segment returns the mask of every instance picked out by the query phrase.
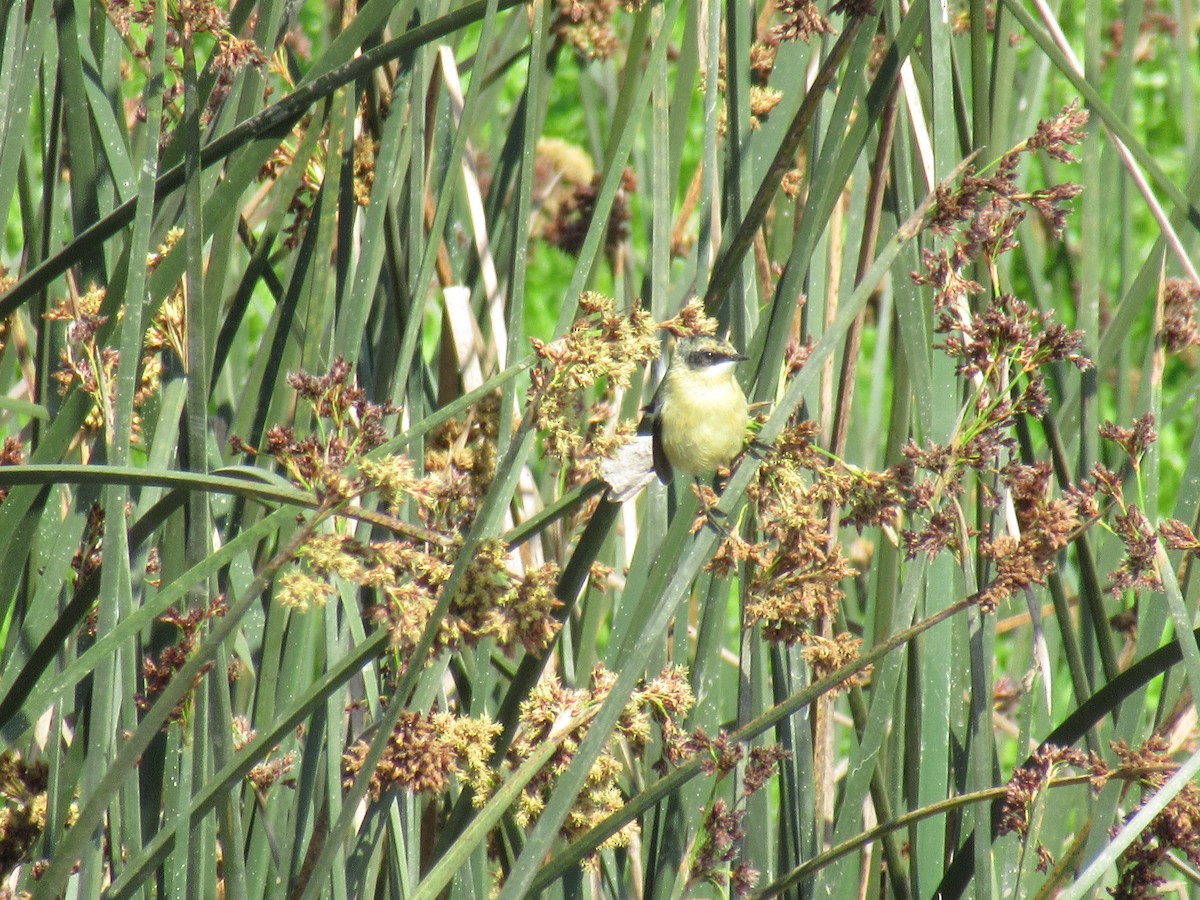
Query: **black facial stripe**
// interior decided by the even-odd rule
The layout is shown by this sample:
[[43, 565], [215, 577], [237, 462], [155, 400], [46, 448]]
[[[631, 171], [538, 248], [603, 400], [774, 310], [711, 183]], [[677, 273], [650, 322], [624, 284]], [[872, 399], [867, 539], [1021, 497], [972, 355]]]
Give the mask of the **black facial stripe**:
[[728, 361], [734, 358], [727, 353], [710, 349], [701, 349], [688, 352], [687, 359], [689, 366], [697, 368], [715, 365], [721, 362]]

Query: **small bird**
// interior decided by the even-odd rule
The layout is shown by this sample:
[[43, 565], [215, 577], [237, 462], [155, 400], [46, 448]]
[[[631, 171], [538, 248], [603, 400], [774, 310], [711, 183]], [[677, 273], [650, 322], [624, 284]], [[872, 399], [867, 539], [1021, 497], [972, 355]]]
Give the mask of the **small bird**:
[[747, 400], [735, 377], [736, 363], [746, 359], [729, 342], [710, 336], [698, 335], [679, 339], [670, 365], [652, 401], [645, 409], [642, 432], [648, 427], [652, 436], [653, 467], [661, 482], [670, 483], [675, 469], [696, 478], [729, 463], [742, 449], [749, 417]]

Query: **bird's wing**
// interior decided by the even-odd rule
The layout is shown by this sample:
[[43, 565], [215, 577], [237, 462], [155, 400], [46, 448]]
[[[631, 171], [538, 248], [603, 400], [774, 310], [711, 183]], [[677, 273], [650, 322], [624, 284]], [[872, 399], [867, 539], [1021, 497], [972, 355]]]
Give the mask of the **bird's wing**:
[[637, 433], [643, 435], [653, 434], [654, 424], [657, 418], [663, 391], [663, 384], [661, 380], [650, 401], [642, 407], [642, 416], [638, 426]]
[[673, 468], [667, 457], [666, 453], [663, 447], [662, 434], [662, 421], [660, 416], [654, 416], [652, 423], [652, 450], [654, 470], [662, 484], [669, 484], [673, 478]]

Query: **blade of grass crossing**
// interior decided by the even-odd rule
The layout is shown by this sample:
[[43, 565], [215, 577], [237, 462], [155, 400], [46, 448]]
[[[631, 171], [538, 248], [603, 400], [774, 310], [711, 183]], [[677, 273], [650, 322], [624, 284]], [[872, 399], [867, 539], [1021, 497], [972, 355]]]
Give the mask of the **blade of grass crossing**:
[[[529, 221], [537, 159], [537, 144], [546, 105], [545, 99], [552, 86], [552, 74], [546, 71], [544, 61], [547, 51], [547, 37], [552, 10], [550, 4], [538, 1], [531, 7], [531, 29], [523, 123], [523, 138], [520, 148], [520, 165], [513, 207], [513, 239], [510, 257], [506, 314], [505, 318], [507, 342], [505, 359], [510, 362], [522, 356], [527, 348], [525, 331], [526, 285], [528, 258], [527, 228], [520, 224]], [[512, 434], [516, 403], [517, 383], [509, 382], [504, 385], [501, 398], [498, 453], [506, 452], [508, 436]]]
[[[671, 140], [659, 140], [648, 141], [648, 181], [651, 209], [649, 225], [648, 296], [656, 299], [668, 297], [670, 293], [671, 245], [671, 227], [678, 168], [671, 165]], [[665, 66], [658, 69], [654, 77], [650, 101], [651, 135], [672, 135], [668, 73]], [[653, 6], [653, 31], [662, 34], [661, 7]], [[686, 121], [685, 116], [678, 116], [679, 120]], [[695, 58], [694, 48], [691, 55]]]
[[705, 53], [705, 73], [703, 104], [703, 133], [700, 196], [697, 208], [698, 220], [697, 259], [695, 277], [697, 284], [710, 277], [717, 249], [722, 235], [712, 233], [717, 221], [719, 195], [718, 178], [720, 171], [717, 148], [719, 95], [717, 79], [707, 77], [707, 73], [720, 70], [723, 9], [719, 0], [709, 0], [701, 24], [708, 26], [704, 32], [697, 29], [698, 36], [703, 35], [699, 53]]
[[[1017, 80], [1017, 56], [1013, 40], [1015, 23], [1003, 8], [998, 7], [996, 13], [990, 37], [991, 45], [991, 70], [989, 80], [989, 144], [997, 150], [1002, 150], [1012, 145], [1018, 138], [1014, 126], [1013, 106], [1022, 104], [1023, 98], [1013, 99], [1014, 88], [1019, 86]], [[989, 155], [996, 156], [994, 151]]]
[[[813, 804], [800, 802], [800, 798], [814, 796], [812, 762], [814, 757], [810, 711], [806, 708], [778, 723], [773, 734], [783, 748], [792, 754], [791, 759], [781, 764], [781, 798], [790, 798], [785, 804], [780, 827], [781, 851], [777, 856], [778, 869], [785, 871], [817, 853]], [[771, 647], [772, 667], [770, 684], [774, 692], [772, 701], [776, 705], [806, 687], [807, 670], [799, 647], [780, 647], [776, 645]]]
[[[745, 800], [747, 820], [762, 825], [746, 829], [742, 857], [760, 871], [760, 880], [769, 880], [777, 873], [776, 854], [782, 830], [775, 814], [775, 800], [769, 791], [759, 789]], [[742, 657], [750, 656], [748, 663], [742, 661], [742, 668], [749, 674], [740, 686], [738, 721], [739, 728], [765, 713], [772, 704], [769, 661], [770, 649], [757, 639], [758, 635], [753, 629], [744, 629]], [[745, 785], [745, 767], [748, 763], [744, 760], [739, 766], [735, 795], [741, 795]]]
[[[1082, 149], [1082, 184], [1084, 188], [1081, 207], [1081, 263], [1079, 275], [1080, 287], [1076, 309], [1076, 326], [1084, 333], [1084, 351], [1090, 359], [1100, 361], [1100, 321], [1102, 258], [1102, 215], [1107, 193], [1101, 189], [1101, 153], [1105, 142], [1098, 124], [1088, 130]], [[1079, 431], [1076, 478], [1086, 477], [1100, 457], [1097, 429], [1099, 422], [1099, 366], [1079, 373]], [[1085, 69], [1089, 80], [1100, 75], [1101, 63], [1100, 8], [1096, 0], [1088, 0], [1085, 6]]]
[[397, 214], [393, 217], [396, 260], [392, 270], [397, 282], [392, 288], [398, 296], [396, 301], [395, 324], [399, 331], [396, 350], [386, 359], [391, 368], [391, 382], [387, 395], [398, 405], [408, 405], [409, 401], [417, 402], [408, 383], [415, 348], [420, 344], [419, 334], [424, 315], [425, 291], [416, 285], [428, 283], [428, 272], [424, 282], [418, 282], [415, 273], [420, 272], [427, 242], [433, 239], [432, 231], [426, 229], [424, 214], [427, 191], [428, 153], [431, 137], [427, 132], [429, 115], [426, 109], [426, 91], [432, 77], [435, 52], [422, 46], [410, 59], [411, 74], [407, 84], [410, 122], [405, 144], [403, 189], [397, 201]]
[[[244, 863], [245, 831], [241, 813], [243, 801], [241, 786], [237, 785], [222, 793], [216, 813], [216, 835], [219, 841], [223, 890], [228, 900], [246, 900], [249, 896], [248, 883]], [[217, 650], [215, 670], [220, 676], [208, 679], [209, 707], [215, 711], [211, 733], [212, 748], [210, 768], [202, 785], [211, 782], [214, 772], [224, 768], [234, 758], [233, 731], [234, 714], [231, 701], [229, 679], [221, 676], [230, 671], [230, 654], [222, 647]], [[212, 885], [213, 894], [217, 894], [217, 884]], [[215, 881], [216, 867], [211, 870]]]
[[[166, 768], [164, 782], [165, 806], [163, 820], [172, 822], [177, 833], [182, 823], [181, 817], [186, 816], [187, 798], [191, 795], [193, 783], [191, 741], [184, 741], [184, 731], [180, 728], [170, 728], [167, 737]], [[190, 850], [196, 839], [189, 827], [186, 839], [176, 844], [164, 865], [164, 885], [166, 895], [173, 900], [185, 900], [189, 895]], [[199, 891], [200, 872], [196, 871], [192, 876], [194, 890]]]
[[[290, 895], [294, 895], [301, 880], [312, 878], [305, 865], [305, 844], [321, 831], [318, 821], [328, 800], [323, 793], [322, 748], [326, 726], [325, 703], [316, 707], [305, 733], [296, 740], [301, 762], [297, 776], [296, 797], [305, 799], [290, 805], [285, 822], [280, 823], [280, 841], [285, 853], [283, 871]], [[294, 706], [310, 689], [314, 671], [324, 664], [322, 630], [316, 616], [292, 614], [288, 619], [286, 634], [281, 646], [279, 706]], [[328, 876], [325, 872], [319, 879], [324, 890], [328, 890]]]
[[1079, 900], [1097, 889], [1102, 879], [1106, 879], [1121, 853], [1140, 835], [1151, 826], [1154, 817], [1160, 814], [1168, 803], [1173, 799], [1200, 774], [1200, 751], [1193, 751], [1176, 771], [1122, 826], [1116, 835], [1062, 893], [1058, 895], [1061, 900]]
[[[836, 846], [851, 838], [863, 826], [861, 813], [871, 787], [872, 769], [880, 769], [887, 760], [883, 753], [896, 711], [897, 693], [904, 680], [905, 654], [897, 653], [884, 658], [873, 673], [870, 702], [865, 722], [857, 743], [852, 750], [831, 843]], [[918, 559], [905, 576], [899, 591], [899, 602], [895, 607], [886, 634], [895, 634], [912, 624], [925, 577], [926, 560]], [[834, 883], [846, 883], [852, 881], [852, 859], [838, 865], [844, 870]], [[893, 779], [900, 775], [900, 768], [894, 764], [887, 767], [887, 775]], [[903, 867], [892, 877], [893, 884], [903, 884]], [[898, 860], [903, 861], [902, 854], [889, 854]], [[877, 642], [884, 637], [880, 633]]]
[[[210, 814], [193, 830], [189, 848], [188, 873], [189, 892], [193, 895], [216, 896], [217, 892], [217, 841], [215, 816]], [[192, 745], [184, 755], [184, 759], [191, 757], [190, 785], [185, 791], [180, 784], [179, 798], [181, 803], [180, 816], [186, 816], [187, 802], [194, 791], [194, 786], [204, 784], [211, 774], [212, 766], [211, 749], [207, 741], [213, 717], [208, 700], [210, 692], [201, 690], [194, 693], [194, 710], [191, 725]]]
[[1191, 628], [1192, 618], [1183, 597], [1175, 571], [1166, 552], [1160, 542], [1156, 551], [1156, 565], [1163, 583], [1176, 639], [1180, 647], [1187, 681], [1193, 696], [1200, 696], [1200, 652]]
[[335, 254], [349, 251], [337, 245], [338, 213], [338, 198], [343, 194], [343, 178], [353, 179], [355, 94], [347, 88], [335, 93], [331, 99], [328, 148], [329, 158], [321, 190], [323, 201], [314, 210], [310, 228], [316, 226], [316, 236], [311, 251], [315, 260], [326, 262], [312, 267], [308, 282], [302, 286], [298, 299], [298, 322], [302, 328], [303, 340], [300, 351], [299, 366], [311, 370], [322, 370], [331, 363], [332, 330], [336, 327], [335, 317], [340, 311], [370, 305], [371, 299], [365, 296], [346, 297], [338, 304], [335, 297], [336, 277]]
[[[755, 38], [749, 4], [728, 0], [725, 15], [725, 46], [727, 119], [729, 131], [726, 143], [728, 168], [724, 178], [725, 195], [724, 214], [732, 223], [746, 220], [753, 199], [756, 178], [753, 164], [750, 98], [750, 48]], [[723, 326], [728, 327], [735, 346], [744, 347], [757, 318], [757, 292], [753, 257], [746, 253], [718, 307], [714, 310]]]
[[[0, 119], [3, 123], [5, 135], [18, 135], [26, 133], [45, 43], [55, 31], [52, 21], [52, 0], [35, 0], [32, 4], [13, 4], [9, 8], [4, 50], [3, 68], [8, 71], [3, 83], [11, 87], [6, 93], [0, 86]], [[16, 186], [24, 142], [20, 140], [0, 140], [0, 209], [9, 210]]]
[[61, 613], [60, 598], [65, 592], [72, 559], [82, 540], [87, 522], [86, 511], [94, 497], [90, 492], [80, 492], [73, 504], [68, 490], [60, 489], [47, 505], [65, 507], [67, 511], [60, 521], [55, 522], [44, 516], [39, 519], [38, 527], [41, 532], [37, 541], [39, 552], [36, 562], [40, 574], [33, 595], [20, 622], [19, 631], [10, 630], [4, 646], [4, 665], [0, 683], [11, 688], [17, 672], [25, 665]]
[[[345, 714], [350, 698], [346, 690], [341, 688], [328, 694], [326, 699], [324, 751], [321, 755], [324, 783], [321, 791], [330, 818], [336, 818], [341, 812], [342, 773], [341, 768], [343, 748], [347, 746], [345, 723]], [[330, 661], [342, 658], [348, 649], [343, 635], [339, 635], [339, 615], [338, 604], [325, 604], [323, 620], [324, 658]], [[331, 868], [330, 896], [337, 900], [344, 900], [348, 896], [347, 877], [347, 859], [344, 851], [339, 848]], [[343, 596], [343, 603], [353, 610], [354, 596]], [[354, 594], [347, 586], [342, 595]]]
[[[993, 787], [995, 761], [993, 727], [993, 696], [996, 625], [995, 617], [972, 609], [968, 613], [966, 626], [970, 668], [971, 690], [967, 711], [968, 721], [964, 736], [969, 739], [966, 771], [960, 780], [966, 783], [968, 792], [977, 793]], [[992, 897], [997, 873], [1003, 872], [1004, 863], [983, 840], [975, 842], [976, 897]], [[972, 808], [977, 833], [982, 833], [990, 823], [989, 810], [984, 806]], [[967, 586], [967, 593], [973, 592], [977, 587], [971, 578]], [[957, 843], [958, 836], [952, 836], [951, 843]]]
[[[93, 130], [88, 112], [83, 67], [80, 55], [80, 40], [87, 27], [87, 4], [80, 11], [73, 0], [56, 4], [55, 17], [59, 70], [58, 89], [63, 93], [64, 115], [62, 123], [65, 133], [66, 164], [71, 174], [71, 215], [75, 232], [100, 217], [98, 193], [101, 187], [96, 151], [93, 144]], [[106, 274], [102, 246], [98, 244], [87, 249], [79, 263], [80, 285], [104, 284]]]
[[690, 112], [696, 92], [696, 81], [700, 66], [699, 20], [702, 4], [695, 3], [686, 5], [683, 11], [685, 16], [682, 35], [673, 69], [673, 88], [668, 100], [668, 111], [667, 122], [669, 144], [667, 156], [669, 177], [674, 188], [670, 194], [672, 202], [669, 208], [673, 213], [675, 199], [680, 193], [682, 173], [681, 166], [691, 124]]
[[[371, 195], [363, 220], [355, 267], [349, 278], [348, 302], [339, 315], [333, 342], [333, 354], [342, 356], [353, 365], [358, 358], [368, 315], [377, 291], [383, 263], [385, 239], [384, 216], [388, 211], [397, 188], [397, 176], [403, 169], [401, 162], [402, 148], [406, 148], [406, 115], [397, 104], [383, 123], [379, 153], [375, 161], [375, 174], [371, 189]], [[396, 96], [406, 95], [411, 84], [411, 70], [406, 66], [393, 87]]]

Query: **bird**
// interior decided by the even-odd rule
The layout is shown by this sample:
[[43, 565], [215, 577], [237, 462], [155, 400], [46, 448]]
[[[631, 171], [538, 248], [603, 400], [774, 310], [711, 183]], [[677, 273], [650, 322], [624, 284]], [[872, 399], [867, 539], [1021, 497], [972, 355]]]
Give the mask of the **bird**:
[[749, 417], [747, 400], [735, 377], [737, 363], [746, 359], [729, 341], [706, 335], [679, 337], [670, 365], [651, 402], [643, 410], [642, 434], [648, 429], [652, 437], [653, 468], [662, 484], [670, 483], [676, 470], [696, 479], [730, 463], [742, 449]]

